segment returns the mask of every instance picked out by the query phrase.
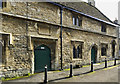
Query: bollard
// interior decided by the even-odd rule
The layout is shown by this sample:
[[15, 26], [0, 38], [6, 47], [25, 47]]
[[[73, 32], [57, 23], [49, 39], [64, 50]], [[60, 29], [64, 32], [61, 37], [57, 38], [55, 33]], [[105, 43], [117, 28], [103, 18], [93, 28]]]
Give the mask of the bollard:
[[47, 83], [48, 82], [47, 77], [47, 65], [45, 65], [45, 72], [44, 79], [44, 83]]
[[93, 69], [93, 61], [91, 61], [91, 72], [95, 71]]
[[114, 62], [114, 66], [116, 66], [116, 61], [117, 59], [115, 57]]
[[70, 73], [69, 77], [73, 77], [72, 70], [72, 62], [70, 65]]
[[105, 57], [105, 68], [107, 68], [107, 59]]

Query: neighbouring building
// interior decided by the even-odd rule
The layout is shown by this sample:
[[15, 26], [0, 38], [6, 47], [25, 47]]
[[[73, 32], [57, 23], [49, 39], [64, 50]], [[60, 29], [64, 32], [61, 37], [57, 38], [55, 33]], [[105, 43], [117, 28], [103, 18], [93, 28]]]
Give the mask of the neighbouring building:
[[118, 3], [118, 24], [120, 24], [120, 0]]
[[119, 34], [119, 57], [120, 55], [120, 0], [118, 3], [118, 22]]
[[2, 68], [2, 75], [6, 77], [8, 77], [21, 76], [30, 73], [34, 74], [32, 73], [40, 72], [44, 70], [44, 66], [46, 65], [48, 66], [48, 70], [57, 70], [63, 68], [63, 69], [68, 68], [69, 68], [69, 64], [72, 63], [74, 67], [89, 64], [90, 64], [92, 60], [94, 63], [101, 62], [102, 62], [106, 57], [109, 61], [118, 56], [119, 47], [118, 44], [117, 31], [118, 31], [115, 24], [111, 21], [93, 5], [91, 5], [85, 2], [30, 2], [11, 2], [7, 0], [7, 2], [2, 2], [2, 6], [1, 7], [2, 11], [0, 12], [1, 16], [1, 20], [2, 22], [0, 32], [0, 46], [2, 57], [1, 56], [2, 62], [1, 64]]

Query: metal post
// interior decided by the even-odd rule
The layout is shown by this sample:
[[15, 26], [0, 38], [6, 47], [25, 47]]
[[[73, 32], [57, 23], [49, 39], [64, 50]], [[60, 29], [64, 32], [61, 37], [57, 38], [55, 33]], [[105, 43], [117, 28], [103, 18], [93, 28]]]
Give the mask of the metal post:
[[107, 59], [105, 57], [105, 68], [107, 68]]
[[62, 65], [63, 67], [62, 62], [62, 58], [63, 60], [62, 55], [62, 16], [63, 8], [61, 7], [60, 11], [61, 15], [60, 20], [61, 25], [60, 34], [60, 39], [61, 51], [61, 59], [60, 57], [61, 61], [61, 70], [63, 70], [63, 69]]
[[93, 61], [91, 61], [91, 72], [95, 71], [93, 69]]
[[114, 60], [114, 66], [116, 66], [116, 57]]
[[45, 72], [44, 79], [44, 83], [47, 83], [48, 82], [47, 77], [47, 65], [45, 65]]
[[73, 76], [72, 71], [72, 62], [70, 65], [70, 76], [68, 77], [72, 77]]

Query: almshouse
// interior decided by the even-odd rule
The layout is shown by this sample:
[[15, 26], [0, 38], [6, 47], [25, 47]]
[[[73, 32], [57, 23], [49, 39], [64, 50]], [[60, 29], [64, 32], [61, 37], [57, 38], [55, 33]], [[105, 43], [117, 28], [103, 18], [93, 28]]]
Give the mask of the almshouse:
[[94, 63], [98, 62], [102, 62], [106, 58], [110, 60], [118, 56], [118, 40], [117, 36], [118, 36], [116, 25], [111, 22], [108, 18], [95, 7], [85, 2], [73, 3], [65, 2], [67, 3], [41, 2], [12, 2], [8, 1], [6, 2], [2, 2], [2, 11], [0, 12], [1, 16], [1, 20], [2, 22], [0, 32], [0, 47], [2, 54], [2, 64], [1, 62], [3, 76], [8, 77], [21, 76], [29, 73], [33, 73], [40, 72], [44, 70], [44, 66], [47, 65], [49, 70], [56, 70], [60, 69], [69, 68], [69, 64], [71, 63], [75, 66], [81, 66], [86, 64], [90, 64], [92, 60]]

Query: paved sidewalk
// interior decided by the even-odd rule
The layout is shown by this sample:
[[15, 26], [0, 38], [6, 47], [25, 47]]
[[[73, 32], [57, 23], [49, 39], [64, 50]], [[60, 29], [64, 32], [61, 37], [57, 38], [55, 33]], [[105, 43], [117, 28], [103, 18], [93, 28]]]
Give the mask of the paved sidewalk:
[[[48, 80], [49, 82], [53, 82], [57, 80], [63, 80], [61, 79], [69, 78], [69, 71], [70, 73], [69, 69], [66, 69], [62, 71], [48, 71]], [[31, 76], [27, 78], [22, 78], [20, 79], [8, 81], [11, 82], [43, 82], [44, 80], [44, 72], [40, 73], [39, 73], [35, 75]], [[91, 67], [90, 65], [86, 65], [86, 66], [81, 67], [83, 68], [73, 69], [73, 75], [76, 76], [77, 76], [85, 74], [90, 73]], [[102, 63], [98, 63], [94, 64], [94, 70], [96, 71], [104, 68], [105, 67], [105, 63], [103, 61]], [[114, 65], [114, 61], [108, 61], [108, 67], [113, 66]], [[117, 59], [117, 64], [120, 64], [120, 61], [118, 60]]]

